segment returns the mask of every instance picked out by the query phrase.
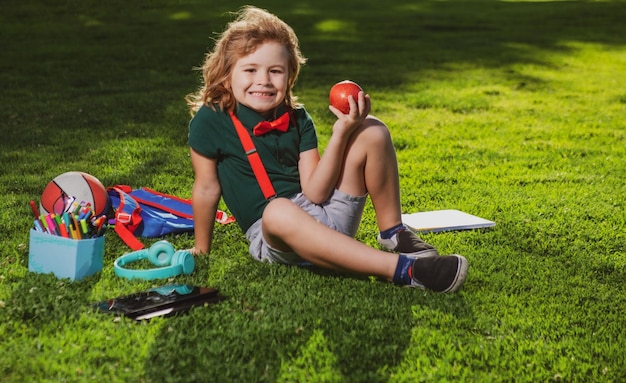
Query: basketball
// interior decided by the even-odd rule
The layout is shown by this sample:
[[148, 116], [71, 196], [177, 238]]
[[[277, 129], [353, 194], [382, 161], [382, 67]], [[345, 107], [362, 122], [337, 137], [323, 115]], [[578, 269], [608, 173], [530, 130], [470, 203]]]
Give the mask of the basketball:
[[77, 203], [89, 203], [95, 216], [106, 214], [110, 204], [109, 198], [106, 189], [97, 178], [84, 172], [73, 171], [61, 174], [48, 183], [43, 192], [41, 197], [40, 210], [41, 215], [50, 213], [61, 214], [71, 208], [71, 203], [68, 207], [68, 201], [71, 201], [73, 197]]

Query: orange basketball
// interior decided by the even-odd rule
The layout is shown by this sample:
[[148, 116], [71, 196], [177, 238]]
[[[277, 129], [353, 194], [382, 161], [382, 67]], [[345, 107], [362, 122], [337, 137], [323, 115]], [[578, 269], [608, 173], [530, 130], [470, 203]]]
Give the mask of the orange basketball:
[[89, 203], [95, 215], [99, 215], [106, 214], [110, 204], [109, 198], [106, 189], [97, 178], [84, 172], [72, 171], [60, 175], [53, 179], [45, 188], [41, 196], [40, 211], [41, 215], [50, 213], [61, 214], [66, 211], [71, 206], [67, 206], [67, 201], [73, 196], [77, 202]]

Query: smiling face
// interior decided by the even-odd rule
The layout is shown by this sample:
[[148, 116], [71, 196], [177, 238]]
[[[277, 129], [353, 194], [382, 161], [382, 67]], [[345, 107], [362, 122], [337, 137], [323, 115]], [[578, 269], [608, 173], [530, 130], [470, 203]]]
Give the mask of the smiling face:
[[288, 52], [284, 46], [277, 42], [270, 41], [262, 44], [252, 53], [237, 60], [231, 74], [231, 89], [236, 100], [247, 107], [256, 111], [261, 114], [267, 113], [283, 103], [287, 94], [289, 61]]

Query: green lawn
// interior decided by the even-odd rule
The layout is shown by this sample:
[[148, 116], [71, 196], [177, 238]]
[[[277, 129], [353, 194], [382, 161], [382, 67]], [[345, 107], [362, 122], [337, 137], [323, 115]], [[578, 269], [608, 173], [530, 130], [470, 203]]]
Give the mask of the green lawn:
[[[140, 323], [91, 311], [90, 303], [168, 283], [131, 281], [114, 276], [113, 261], [128, 249], [112, 231], [107, 234], [103, 272], [78, 282], [28, 272], [28, 233], [32, 222], [28, 201], [39, 198], [46, 183], [61, 173], [78, 169], [96, 176], [106, 185], [125, 184], [190, 197], [193, 178], [186, 141], [189, 116], [183, 97], [198, 86], [198, 73], [194, 70], [234, 10], [245, 3], [190, 0], [145, 2], [142, 7], [126, 1], [3, 1], [0, 6], [0, 189], [2, 196], [0, 222], [0, 382], [71, 382], [94, 381], [145, 382], [625, 382], [626, 196], [626, 2], [401, 1], [262, 1], [255, 4], [277, 14], [295, 28], [307, 61], [295, 90], [317, 123], [322, 146], [328, 141], [334, 116], [327, 110], [329, 88], [337, 81], [351, 78], [372, 96], [373, 112], [389, 124], [398, 153], [404, 212], [456, 208], [497, 222], [489, 229], [423, 235], [443, 253], [463, 253], [471, 263], [467, 281], [460, 293], [445, 295], [405, 288], [366, 278], [352, 278], [319, 270], [256, 263], [248, 257], [245, 239], [235, 224], [217, 227], [212, 256], [197, 259], [195, 273], [173, 281], [218, 288], [228, 299], [218, 304], [194, 309], [188, 315]], [[377, 227], [369, 204], [357, 238], [374, 246]], [[187, 234], [165, 237], [178, 248], [191, 247], [194, 237]]]

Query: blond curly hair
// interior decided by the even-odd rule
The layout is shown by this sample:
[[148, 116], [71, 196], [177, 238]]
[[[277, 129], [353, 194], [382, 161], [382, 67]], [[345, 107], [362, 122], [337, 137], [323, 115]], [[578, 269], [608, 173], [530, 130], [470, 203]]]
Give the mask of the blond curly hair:
[[284, 104], [292, 109], [300, 106], [292, 91], [302, 65], [306, 64], [306, 58], [301, 54], [298, 39], [292, 28], [276, 16], [265, 10], [250, 6], [245, 6], [236, 13], [237, 17], [229, 23], [217, 40], [213, 49], [206, 54], [202, 67], [198, 68], [202, 73], [202, 84], [196, 92], [190, 94], [185, 98], [193, 116], [203, 104], [212, 107], [215, 103], [222, 110], [233, 111], [237, 103], [229, 86], [231, 73], [238, 59], [252, 53], [262, 44], [270, 41], [282, 44], [286, 47], [289, 54], [288, 83]]

